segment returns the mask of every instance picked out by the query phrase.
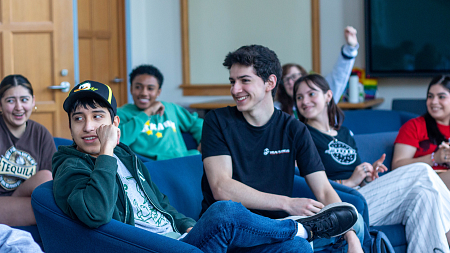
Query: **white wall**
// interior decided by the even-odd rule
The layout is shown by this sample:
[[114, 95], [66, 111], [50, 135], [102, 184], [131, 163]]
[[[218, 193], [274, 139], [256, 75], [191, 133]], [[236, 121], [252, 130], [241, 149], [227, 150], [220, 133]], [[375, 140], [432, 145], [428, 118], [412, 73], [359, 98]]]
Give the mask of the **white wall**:
[[[229, 98], [228, 96], [224, 97], [208, 97], [182, 96], [182, 89], [178, 88], [182, 81], [181, 37], [180, 5], [178, 0], [130, 0], [130, 26], [131, 28], [129, 42], [131, 45], [130, 59], [132, 68], [142, 64], [151, 64], [156, 66], [163, 74], [165, 79], [163, 85], [163, 90], [160, 96], [160, 100], [177, 103], [186, 106], [192, 103], [203, 102], [213, 100], [220, 98]], [[128, 72], [132, 71], [129, 68]]]
[[[133, 67], [143, 63], [153, 64], [161, 70], [165, 77], [163, 89], [160, 99], [171, 102], [176, 102], [186, 106], [192, 103], [209, 101], [218, 99], [229, 98], [229, 96], [211, 97], [204, 97], [182, 96], [182, 91], [179, 87], [182, 81], [181, 58], [180, 6], [178, 0], [130, 0], [130, 23], [131, 63]], [[322, 73], [326, 74], [330, 72], [344, 42], [343, 30], [346, 25], [353, 25], [358, 31], [358, 38], [360, 45], [359, 55], [356, 60], [355, 66], [365, 68], [364, 57], [364, 0], [321, 0], [321, 65]], [[385, 102], [378, 107], [378, 109], [391, 109], [392, 98], [424, 98], [429, 78], [379, 78], [378, 96], [384, 98]], [[304, 65], [312, 65], [302, 60], [297, 61]]]

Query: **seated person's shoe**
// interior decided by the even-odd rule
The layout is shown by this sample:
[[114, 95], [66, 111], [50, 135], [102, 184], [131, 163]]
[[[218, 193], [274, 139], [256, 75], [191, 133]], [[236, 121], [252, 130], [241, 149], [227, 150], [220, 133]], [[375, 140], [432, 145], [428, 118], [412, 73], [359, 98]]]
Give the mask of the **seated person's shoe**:
[[291, 219], [296, 221], [303, 225], [307, 232], [308, 232], [308, 236], [307, 240], [310, 241], [321, 238], [329, 238], [338, 236], [344, 234], [350, 230], [351, 230], [355, 223], [357, 222], [358, 216], [356, 208], [352, 205], [348, 203], [342, 202], [338, 202], [340, 203], [335, 203], [325, 206], [321, 211], [316, 214], [312, 216], [290, 216], [284, 219]]

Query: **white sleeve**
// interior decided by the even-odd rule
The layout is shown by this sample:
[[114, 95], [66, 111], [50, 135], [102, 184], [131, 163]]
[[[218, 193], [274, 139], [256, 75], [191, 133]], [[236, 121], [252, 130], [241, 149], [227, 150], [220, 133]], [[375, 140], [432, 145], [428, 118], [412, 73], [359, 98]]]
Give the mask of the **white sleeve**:
[[0, 252], [10, 252], [33, 253], [42, 252], [40, 247], [33, 239], [29, 232], [13, 228], [6, 225], [0, 224]]
[[325, 78], [329, 84], [331, 89], [333, 93], [334, 102], [338, 103], [340, 98], [346, 87], [348, 81], [355, 61], [355, 57], [357, 56], [358, 52], [359, 44], [354, 47], [348, 46], [350, 45], [345, 44], [342, 48], [337, 61], [334, 66], [332, 72], [325, 77]]

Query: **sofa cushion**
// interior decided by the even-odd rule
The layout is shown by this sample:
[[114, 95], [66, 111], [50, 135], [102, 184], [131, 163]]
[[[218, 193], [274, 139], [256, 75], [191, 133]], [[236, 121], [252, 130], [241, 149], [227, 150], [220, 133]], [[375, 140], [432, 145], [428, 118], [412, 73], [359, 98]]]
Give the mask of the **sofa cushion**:
[[386, 110], [352, 110], [350, 111], [345, 111], [345, 116], [344, 120], [343, 125], [350, 129], [354, 134], [361, 134], [372, 133], [385, 132], [398, 131], [403, 124], [410, 119], [420, 116], [419, 115], [407, 112]]
[[198, 221], [201, 208], [201, 203], [203, 199], [203, 195], [201, 189], [201, 181], [203, 174], [203, 165], [201, 155], [195, 155], [178, 158], [149, 162], [144, 163], [149, 171], [152, 180], [163, 194], [167, 195], [172, 206], [185, 215]]
[[379, 159], [384, 152], [386, 156], [384, 164], [390, 171], [391, 165], [393, 152], [394, 142], [399, 131], [393, 131], [391, 132], [385, 132], [365, 134], [355, 134], [354, 137], [358, 150], [358, 155], [359, 153], [362, 162], [367, 162], [372, 163]]

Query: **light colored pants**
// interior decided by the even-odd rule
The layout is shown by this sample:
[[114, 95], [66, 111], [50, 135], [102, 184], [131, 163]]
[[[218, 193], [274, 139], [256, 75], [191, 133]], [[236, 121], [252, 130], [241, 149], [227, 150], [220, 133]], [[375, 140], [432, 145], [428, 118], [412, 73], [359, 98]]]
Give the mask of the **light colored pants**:
[[450, 192], [444, 183], [428, 164], [422, 163], [415, 163], [408, 165], [402, 166], [375, 180], [371, 183], [361, 188], [359, 192], [365, 197], [368, 204], [370, 225], [371, 226], [391, 225], [400, 223], [405, 225], [406, 237], [408, 244], [407, 253], [420, 252], [434, 252], [435, 247], [443, 252], [449, 252], [449, 245], [447, 241], [446, 234], [450, 229]]
[[33, 239], [30, 233], [22, 230], [12, 228], [6, 225], [0, 224], [0, 252], [23, 253], [37, 253], [42, 252], [39, 246]]

